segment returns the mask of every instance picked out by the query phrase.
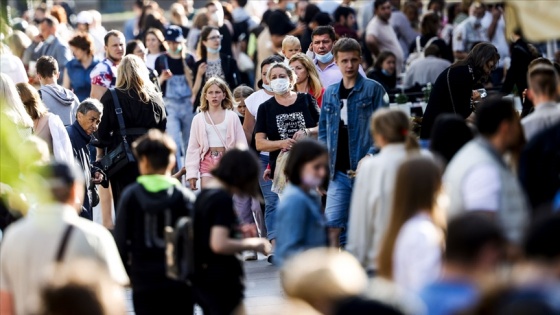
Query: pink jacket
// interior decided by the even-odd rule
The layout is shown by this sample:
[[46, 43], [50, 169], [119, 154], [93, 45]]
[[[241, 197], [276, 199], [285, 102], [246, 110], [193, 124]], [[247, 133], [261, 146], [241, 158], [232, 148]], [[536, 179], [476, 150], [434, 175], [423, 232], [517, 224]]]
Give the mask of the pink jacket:
[[[186, 179], [194, 178], [198, 178], [201, 160], [202, 161], [209, 150], [208, 137], [206, 131], [205, 113], [203, 112], [196, 114], [192, 121], [190, 136], [185, 159], [186, 175]], [[245, 135], [239, 118], [237, 114], [231, 110], [227, 110], [225, 119], [227, 120], [227, 133], [225, 141], [227, 146], [226, 149], [237, 148], [246, 148], [248, 147]]]

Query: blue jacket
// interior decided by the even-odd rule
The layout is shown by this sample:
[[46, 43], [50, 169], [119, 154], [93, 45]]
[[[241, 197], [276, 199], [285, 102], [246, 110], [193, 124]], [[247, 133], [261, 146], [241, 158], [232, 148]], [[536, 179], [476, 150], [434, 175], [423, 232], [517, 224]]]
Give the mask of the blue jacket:
[[[356, 83], [348, 98], [348, 126], [350, 161], [352, 170], [356, 170], [359, 162], [365, 155], [374, 153], [373, 142], [369, 127], [370, 123], [370, 118], [375, 110], [388, 106], [388, 98], [386, 93], [382, 86], [377, 82], [357, 75]], [[334, 177], [337, 152], [341, 105], [340, 94], [340, 83], [331, 85], [327, 88], [324, 94], [319, 123], [319, 140], [326, 144], [329, 152], [330, 160], [329, 162], [331, 178]]]
[[277, 231], [275, 255], [274, 263], [281, 267], [285, 260], [296, 254], [311, 248], [327, 246], [326, 223], [321, 210], [321, 201], [317, 194], [304, 192], [300, 187], [289, 184], [286, 188], [276, 211], [276, 223]]

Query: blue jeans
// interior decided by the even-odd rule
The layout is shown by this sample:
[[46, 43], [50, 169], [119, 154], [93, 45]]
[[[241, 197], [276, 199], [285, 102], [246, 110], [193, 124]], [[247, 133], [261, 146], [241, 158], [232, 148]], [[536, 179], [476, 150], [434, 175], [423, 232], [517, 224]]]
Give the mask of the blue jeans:
[[327, 195], [325, 214], [327, 221], [327, 227], [332, 228], [341, 228], [342, 230], [340, 237], [340, 245], [344, 246], [346, 242], [348, 218], [349, 218], [349, 209], [354, 181], [344, 173], [340, 171], [336, 171], [335, 174], [329, 184]]
[[[276, 238], [275, 221], [276, 208], [278, 203], [278, 195], [271, 190], [272, 186], [272, 180], [266, 181], [259, 175], [259, 181], [262, 193], [264, 198], [265, 204], [265, 224], [267, 231], [267, 237], [270, 241]], [[269, 162], [269, 156], [265, 156], [261, 154], [259, 156], [261, 162], [262, 170], [261, 175], [266, 169]]]
[[166, 130], [176, 143], [177, 147], [177, 151], [176, 155], [177, 161], [177, 169], [180, 170], [184, 165], [184, 161], [190, 135], [191, 125], [194, 115], [192, 105], [189, 98], [182, 99], [164, 98], [164, 100], [167, 112], [167, 125]]

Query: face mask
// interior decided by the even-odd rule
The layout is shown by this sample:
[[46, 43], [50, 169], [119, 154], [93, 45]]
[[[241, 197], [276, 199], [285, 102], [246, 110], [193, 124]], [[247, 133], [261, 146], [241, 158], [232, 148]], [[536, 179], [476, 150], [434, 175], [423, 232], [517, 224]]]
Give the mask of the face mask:
[[289, 91], [290, 85], [290, 83], [288, 79], [284, 78], [280, 78], [272, 81], [270, 85], [274, 93], [280, 95], [284, 94]]
[[294, 11], [295, 9], [295, 3], [291, 2], [289, 2], [286, 6], [286, 11]]
[[220, 18], [217, 12], [213, 13], [211, 16], [211, 20], [216, 23], [219, 23], [220, 22]]
[[55, 36], [53, 35], [51, 35], [44, 41], [49, 44], [53, 42], [55, 38]]
[[207, 52], [210, 53], [215, 54], [219, 53], [221, 49], [221, 45], [216, 49], [209, 47], [207, 47]]
[[175, 51], [169, 51], [173, 54], [179, 54], [182, 50], [183, 49], [182, 45], [179, 45]]
[[322, 55], [316, 54], [316, 59], [320, 62], [324, 64], [329, 63], [331, 60], [332, 62], [333, 56], [332, 51], [324, 55]]
[[302, 183], [308, 187], [314, 189], [318, 187], [323, 183], [322, 179], [311, 175], [304, 175], [302, 179]]
[[262, 86], [263, 89], [269, 92], [273, 92], [273, 91], [270, 85], [263, 83]]
[[381, 70], [383, 74], [387, 76], [391, 76], [391, 75], [387, 70], [383, 69]]

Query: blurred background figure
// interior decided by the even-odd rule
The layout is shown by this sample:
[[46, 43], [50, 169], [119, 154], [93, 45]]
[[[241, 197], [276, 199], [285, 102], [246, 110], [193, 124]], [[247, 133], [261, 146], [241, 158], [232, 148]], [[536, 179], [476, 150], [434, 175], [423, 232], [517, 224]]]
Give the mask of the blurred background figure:
[[381, 303], [360, 297], [366, 288], [367, 278], [360, 265], [351, 255], [345, 252], [340, 252], [335, 249], [319, 248], [309, 250], [298, 255], [287, 261], [281, 271], [281, 279], [283, 288], [289, 298], [302, 301], [315, 309], [318, 313], [323, 315], [364, 314], [396, 315], [401, 313]]
[[66, 64], [63, 82], [63, 87], [72, 90], [80, 102], [91, 96], [91, 82], [90, 77], [91, 73], [95, 67], [101, 60], [95, 56], [93, 38], [88, 33], [79, 33], [69, 40], [69, 45], [74, 57], [74, 58]]
[[12, 54], [9, 47], [3, 44], [0, 44], [0, 72], [5, 74], [9, 76], [15, 83], [27, 83], [29, 80], [27, 76], [27, 73], [23, 64], [20, 57]]

